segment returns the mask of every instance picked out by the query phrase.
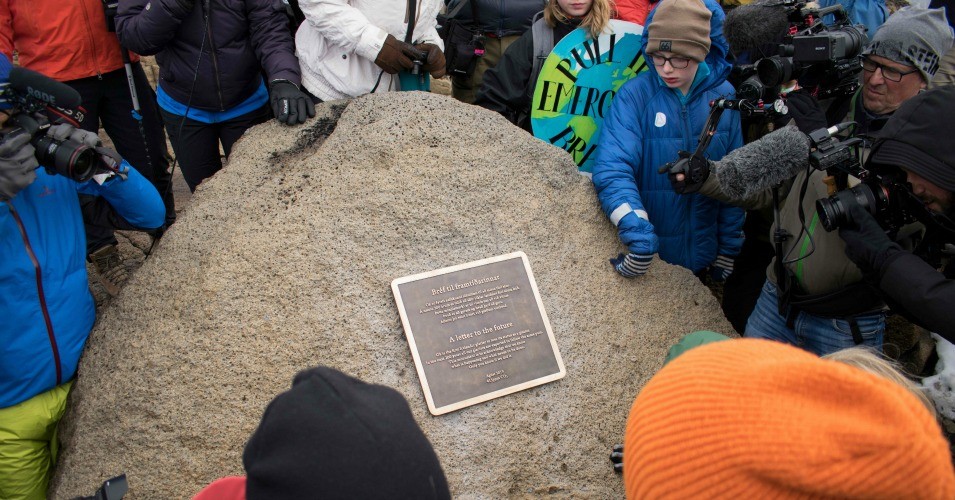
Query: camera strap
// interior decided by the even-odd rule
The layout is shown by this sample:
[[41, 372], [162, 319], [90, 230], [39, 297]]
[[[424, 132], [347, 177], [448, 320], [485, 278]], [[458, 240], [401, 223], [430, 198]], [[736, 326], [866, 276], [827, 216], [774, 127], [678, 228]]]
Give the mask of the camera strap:
[[408, 22], [407, 29], [405, 37], [404, 42], [408, 44], [412, 44], [413, 38], [413, 34], [416, 22], [417, 14], [417, 0], [408, 0], [407, 5], [408, 13], [407, 18]]
[[464, 0], [460, 2], [452, 9], [445, 14], [439, 14], [439, 20], [443, 20], [445, 23], [455, 18], [457, 15], [463, 8], [465, 4], [469, 4], [472, 15], [472, 20], [475, 31], [479, 30], [478, 10], [475, 1], [471, 0]]

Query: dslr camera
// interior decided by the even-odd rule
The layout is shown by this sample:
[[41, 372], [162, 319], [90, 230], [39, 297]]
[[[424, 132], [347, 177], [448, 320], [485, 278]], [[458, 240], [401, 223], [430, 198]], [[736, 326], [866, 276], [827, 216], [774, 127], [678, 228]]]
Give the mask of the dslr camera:
[[[6, 96], [14, 105], [16, 112], [9, 118], [5, 127], [0, 130], [0, 143], [22, 134], [26, 134], [32, 137], [31, 142], [35, 149], [35, 156], [39, 164], [51, 169], [57, 173], [82, 183], [93, 177], [98, 165], [98, 155], [93, 148], [73, 140], [58, 140], [45, 134], [52, 124], [45, 113], [49, 106], [41, 97], [29, 92], [21, 92], [8, 88], [5, 92]], [[66, 116], [75, 117], [78, 121], [82, 121], [82, 114], [78, 111], [55, 108], [57, 113]]]
[[[741, 99], [772, 101], [778, 94], [781, 84], [798, 79], [803, 87], [817, 89], [816, 98], [823, 99], [854, 94], [859, 85], [857, 76], [861, 71], [861, 61], [859, 57], [866, 41], [866, 27], [862, 25], [853, 25], [844, 8], [838, 4], [826, 8], [810, 7], [807, 2], [800, 0], [783, 0], [781, 4], [788, 19], [789, 28], [781, 43], [775, 47], [776, 54], [758, 60], [750, 65], [739, 66], [735, 71], [737, 97]], [[823, 23], [823, 17], [834, 15], [834, 22], [830, 24]]]
[[[915, 208], [912, 204], [914, 198], [906, 181], [905, 173], [898, 168], [878, 167], [862, 164], [860, 149], [864, 142], [862, 138], [854, 137], [838, 141], [832, 135], [846, 128], [851, 124], [841, 124], [828, 129], [820, 129], [808, 134], [814, 150], [810, 155], [809, 162], [814, 169], [827, 171], [832, 178], [832, 186], [838, 191], [828, 197], [816, 201], [817, 214], [822, 225], [829, 232], [845, 225], [848, 221], [848, 210], [850, 205], [857, 204], [872, 214], [882, 228], [895, 234], [900, 228], [917, 220]], [[847, 179], [850, 175], [862, 181], [857, 185], [849, 188]]]

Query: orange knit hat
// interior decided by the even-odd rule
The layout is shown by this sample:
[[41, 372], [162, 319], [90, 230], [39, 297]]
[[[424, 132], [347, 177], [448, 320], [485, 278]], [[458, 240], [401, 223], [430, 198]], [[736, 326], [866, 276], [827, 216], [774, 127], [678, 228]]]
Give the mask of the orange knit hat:
[[633, 403], [627, 424], [624, 447], [624, 481], [628, 498], [797, 498], [820, 497], [892, 498], [955, 498], [955, 478], [947, 443], [936, 420], [918, 398], [894, 382], [838, 362], [822, 359], [792, 346], [767, 340], [739, 339], [710, 344], [693, 349], [668, 364], [650, 380]]

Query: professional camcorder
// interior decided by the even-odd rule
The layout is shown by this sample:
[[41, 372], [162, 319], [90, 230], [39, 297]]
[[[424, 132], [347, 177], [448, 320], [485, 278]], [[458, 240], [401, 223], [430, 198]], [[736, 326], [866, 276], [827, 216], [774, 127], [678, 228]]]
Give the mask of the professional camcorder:
[[[858, 89], [859, 84], [857, 76], [861, 71], [860, 55], [866, 40], [866, 26], [852, 24], [844, 8], [838, 4], [826, 8], [810, 7], [810, 3], [800, 0], [780, 0], [759, 2], [736, 9], [727, 17], [727, 37], [734, 50], [754, 50], [765, 56], [749, 65], [735, 67], [733, 78], [737, 91], [737, 98], [770, 102], [777, 98], [783, 84], [797, 79], [802, 87], [810, 89], [818, 99], [850, 95]], [[822, 19], [830, 14], [835, 21], [827, 25]], [[761, 25], [753, 35], [754, 23]]]
[[[35, 155], [38, 163], [58, 173], [80, 182], [88, 180], [93, 176], [99, 164], [99, 155], [93, 148], [71, 139], [58, 140], [45, 134], [52, 124], [47, 114], [53, 115], [56, 119], [76, 125], [83, 119], [82, 111], [67, 108], [78, 107], [79, 97], [72, 88], [37, 73], [21, 68], [15, 68], [11, 72], [10, 85], [4, 92], [5, 98], [14, 104], [15, 113], [8, 119], [6, 126], [0, 130], [0, 143], [21, 134], [32, 136], [31, 143], [36, 150]], [[61, 107], [56, 103], [63, 101], [67, 103], [67, 107]]]
[[[896, 167], [875, 166], [861, 163], [860, 148], [864, 142], [862, 138], [854, 137], [838, 141], [832, 136], [851, 125], [847, 122], [827, 129], [820, 129], [809, 134], [810, 141], [815, 150], [810, 154], [809, 163], [814, 168], [828, 172], [831, 176], [827, 179], [832, 195], [816, 201], [817, 212], [821, 223], [828, 232], [844, 226], [849, 221], [848, 209], [851, 204], [858, 204], [874, 216], [880, 225], [890, 233], [894, 233], [904, 226], [917, 220], [918, 206], [922, 204], [912, 193], [906, 181], [905, 173]], [[861, 180], [859, 185], [848, 187], [848, 175]]]

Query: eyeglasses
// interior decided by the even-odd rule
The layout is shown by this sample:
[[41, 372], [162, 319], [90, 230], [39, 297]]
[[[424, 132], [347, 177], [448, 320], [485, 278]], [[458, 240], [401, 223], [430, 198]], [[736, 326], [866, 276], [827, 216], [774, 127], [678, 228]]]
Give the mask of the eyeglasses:
[[682, 69], [687, 68], [690, 60], [689, 58], [675, 56], [673, 57], [666, 57], [656, 54], [651, 54], [652, 61], [655, 66], [663, 67], [668, 61], [673, 69]]
[[867, 57], [862, 57], [862, 67], [864, 71], [872, 73], [877, 69], [880, 69], [883, 77], [888, 80], [895, 82], [900, 82], [904, 76], [918, 71], [918, 69], [913, 69], [909, 71], [901, 71], [874, 61]]

